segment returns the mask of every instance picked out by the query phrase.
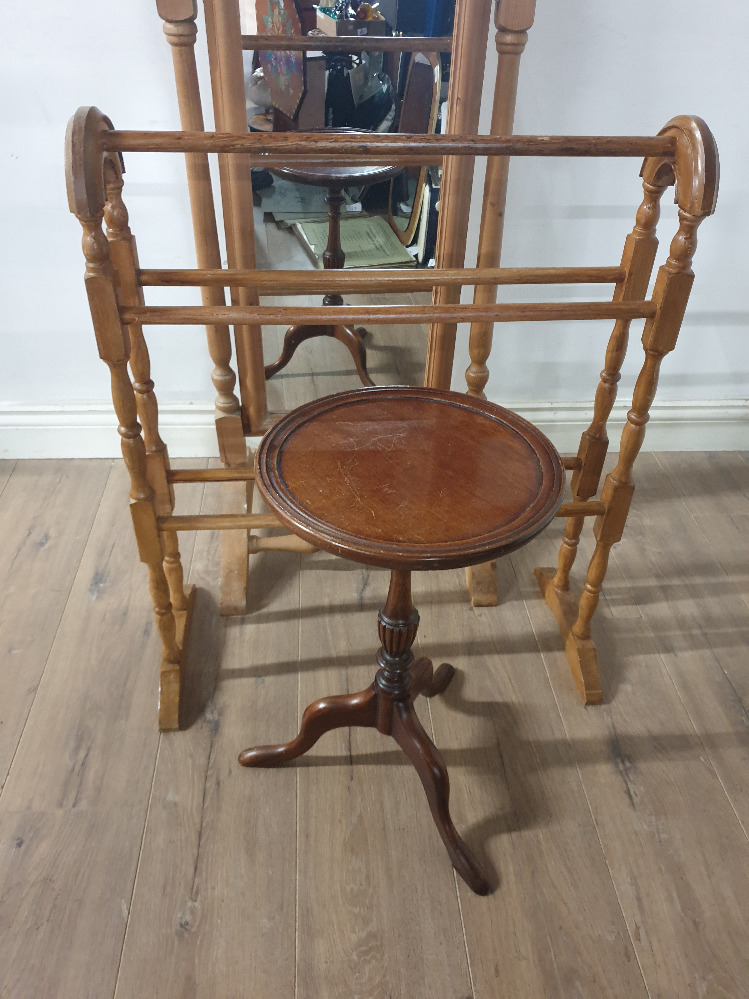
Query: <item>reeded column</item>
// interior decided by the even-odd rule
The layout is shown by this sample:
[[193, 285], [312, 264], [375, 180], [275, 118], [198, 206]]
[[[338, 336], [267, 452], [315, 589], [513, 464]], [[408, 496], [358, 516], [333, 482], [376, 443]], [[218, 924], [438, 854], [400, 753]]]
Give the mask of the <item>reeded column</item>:
[[375, 681], [376, 687], [389, 697], [380, 699], [378, 705], [380, 709], [377, 726], [379, 731], [390, 735], [392, 714], [390, 701], [406, 700], [409, 696], [413, 655], [411, 649], [418, 631], [419, 615], [413, 604], [411, 594], [411, 572], [406, 570], [392, 570], [386, 603], [378, 614], [378, 633], [382, 644], [377, 656], [379, 666]]

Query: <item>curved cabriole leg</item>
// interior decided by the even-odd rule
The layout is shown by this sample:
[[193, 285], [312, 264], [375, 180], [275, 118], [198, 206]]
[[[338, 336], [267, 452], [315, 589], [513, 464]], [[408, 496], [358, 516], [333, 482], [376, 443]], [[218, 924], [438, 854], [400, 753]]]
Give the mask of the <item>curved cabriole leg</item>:
[[480, 895], [488, 894], [491, 887], [475, 858], [456, 830], [449, 813], [449, 779], [446, 767], [438, 751], [421, 725], [414, 711], [412, 701], [408, 700], [394, 705], [391, 734], [416, 769], [422, 782], [434, 820], [454, 868], [471, 890]]
[[239, 755], [239, 762], [245, 767], [273, 767], [289, 761], [305, 753], [327, 732], [337, 728], [353, 726], [375, 727], [377, 695], [372, 687], [363, 691], [350, 695], [339, 695], [322, 698], [309, 705], [304, 712], [298, 736], [289, 743], [271, 746], [263, 746], [245, 750]]
[[367, 370], [367, 363], [366, 348], [364, 344], [362, 335], [357, 328], [346, 326], [334, 326], [332, 336], [346, 346], [352, 357], [358, 374], [363, 385], [368, 386], [375, 386]]
[[304, 324], [289, 327], [285, 334], [282, 350], [277, 360], [265, 367], [265, 378], [269, 379], [288, 365], [298, 347], [308, 340], [323, 336], [330, 337], [340, 342], [349, 350], [362, 384], [369, 386], [375, 385], [367, 371], [366, 349], [361, 334], [352, 327], [340, 325], [324, 325]]
[[430, 660], [426, 658], [420, 658], [414, 662], [411, 668], [411, 678], [410, 693], [412, 700], [421, 694], [427, 697], [432, 697], [444, 692], [455, 674], [455, 669], [451, 664], [443, 663], [435, 671]]
[[291, 360], [297, 348], [303, 343], [312, 338], [333, 335], [333, 327], [329, 325], [302, 324], [289, 327], [285, 334], [282, 350], [278, 359], [271, 364], [265, 366], [265, 376], [267, 380], [284, 368]]
[[414, 699], [431, 685], [434, 671], [432, 663], [430, 659], [424, 657], [416, 660], [412, 663], [410, 670], [410, 686], [409, 690], [411, 698]]

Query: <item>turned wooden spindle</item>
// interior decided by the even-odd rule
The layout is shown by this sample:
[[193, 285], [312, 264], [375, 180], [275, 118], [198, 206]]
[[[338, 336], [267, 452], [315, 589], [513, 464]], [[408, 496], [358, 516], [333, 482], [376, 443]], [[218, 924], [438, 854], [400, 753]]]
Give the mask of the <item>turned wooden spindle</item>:
[[[455, 14], [455, 33], [451, 71], [451, 82], [448, 93], [446, 134], [474, 135], [478, 131], [486, 53], [485, 42], [488, 32], [492, 0], [457, 0]], [[474, 160], [469, 157], [451, 157], [444, 162], [440, 194], [440, 212], [435, 259], [437, 268], [460, 267], [464, 266], [474, 168]], [[424, 384], [435, 388], [449, 388], [451, 383], [457, 322], [435, 322], [430, 326]], [[460, 301], [460, 288], [439, 287], [433, 290], [433, 305], [451, 305]]]
[[[197, 4], [192, 0], [157, 0], [157, 8], [164, 22], [163, 30], [171, 49], [181, 125], [184, 130], [203, 131], [204, 124], [195, 54]], [[248, 463], [240, 403], [235, 393], [236, 375], [231, 365], [232, 347], [229, 327], [224, 323], [209, 323], [206, 327], [207, 345], [213, 365], [212, 380], [216, 393], [216, 428], [220, 458], [227, 467], [241, 467]], [[221, 268], [221, 255], [208, 157], [205, 153], [187, 153], [185, 158], [198, 268], [203, 269]], [[246, 581], [249, 552], [249, 533], [236, 531], [222, 535], [220, 612], [224, 614], [240, 614], [246, 612]], [[222, 507], [227, 513], [252, 508], [252, 484], [227, 483], [222, 486]], [[238, 330], [237, 358], [253, 356], [252, 344], [259, 336], [243, 327]], [[225, 305], [224, 287], [204, 287], [200, 288], [204, 305]], [[223, 192], [230, 198], [230, 182], [227, 163], [223, 163]], [[252, 419], [248, 405], [245, 418], [247, 427]], [[230, 202], [224, 207], [228, 217], [232, 215]]]
[[[522, 0], [508, 8], [503, 4], [496, 4], [494, 20], [496, 29], [495, 42], [498, 56], [490, 131], [491, 135], [510, 135], [513, 129], [520, 60], [528, 38], [527, 32], [534, 22], [535, 0]], [[510, 157], [489, 157], [487, 161], [479, 236], [477, 266], [481, 268], [498, 268], [500, 262]], [[471, 323], [469, 339], [470, 364], [465, 375], [469, 395], [485, 398], [484, 390], [489, 377], [487, 362], [491, 350], [494, 323], [486, 320]], [[496, 567], [493, 563], [466, 568], [467, 585], [473, 606], [495, 606], [498, 602]], [[486, 284], [474, 289], [474, 305], [486, 305], [496, 302], [497, 285]]]
[[85, 281], [100, 355], [110, 370], [113, 403], [117, 417], [123, 457], [130, 476], [131, 511], [139, 554], [149, 571], [149, 585], [162, 644], [164, 663], [178, 665], [181, 653], [176, 640], [176, 624], [172, 609], [169, 588], [163, 567], [163, 555], [154, 506], [154, 491], [148, 479], [145, 447], [137, 417], [136, 397], [128, 373], [130, 351], [129, 338], [119, 320], [114, 279], [107, 240], [102, 229], [103, 210], [95, 216], [79, 217], [83, 230], [82, 246], [86, 263]]
[[[378, 634], [382, 645], [377, 655], [378, 669], [375, 681], [379, 689], [396, 701], [408, 697], [411, 681], [412, 647], [418, 630], [419, 616], [413, 604], [411, 594], [411, 572], [404, 570], [392, 570], [386, 603], [378, 614]], [[392, 711], [389, 704], [387, 711], [379, 710], [377, 729], [384, 734], [392, 734]], [[379, 704], [384, 705], [389, 703], [384, 699]]]
[[[718, 193], [719, 161], [715, 141], [706, 124], [698, 117], [680, 116], [671, 120], [658, 134], [675, 142], [673, 152], [648, 154], [642, 168], [644, 199], [638, 212], [636, 225], [626, 244], [622, 263], [624, 278], [615, 295], [623, 299], [630, 294], [639, 299], [646, 293], [655, 247], [655, 230], [663, 188], [675, 184], [675, 199], [679, 207], [679, 229], [671, 245], [669, 257], [658, 273], [651, 300], [655, 310], [647, 319], [643, 334], [645, 357], [623, 434], [618, 464], [605, 481], [599, 503], [590, 503], [589, 515], [596, 515], [593, 527], [596, 545], [579, 602], [574, 599], [569, 586], [569, 570], [573, 563], [585, 511], [571, 509], [556, 570], [537, 567], [535, 575], [545, 599], [560, 627], [570, 668], [585, 704], [599, 703], [604, 697], [590, 622], [598, 604], [612, 545], [621, 540], [633, 493], [632, 468], [643, 441], [650, 408], [655, 395], [661, 358], [675, 346], [692, 282], [691, 260], [696, 246], [696, 230], [700, 221], [714, 212]], [[594, 418], [588, 430], [583, 434], [572, 480], [575, 505], [596, 492], [607, 447], [606, 425], [614, 400], [628, 332], [627, 317], [619, 317], [609, 344], [605, 367], [596, 396]]]
[[663, 357], [674, 349], [694, 278], [691, 265], [697, 242], [696, 232], [702, 218], [679, 208], [679, 229], [671, 244], [669, 257], [658, 273], [653, 294], [658, 310], [654, 318], [646, 322], [642, 337], [645, 359], [634, 389], [632, 406], [622, 433], [618, 463], [605, 480], [602, 496], [608, 511], [595, 519], [594, 530], [597, 542], [588, 570], [576, 620], [571, 633], [578, 639], [590, 638], [590, 622], [598, 603], [612, 545], [621, 539], [633, 493], [632, 467], [644, 440], [650, 409], [656, 393], [660, 367]]
[[[340, 270], [344, 268], [345, 258], [341, 244], [340, 222], [341, 218], [341, 208], [345, 201], [341, 186], [332, 184], [327, 189], [325, 200], [328, 207], [328, 237], [326, 246], [322, 257], [324, 269]], [[343, 305], [343, 297], [338, 293], [327, 293], [322, 301], [324, 305], [338, 306]]]
[[[153, 502], [156, 513], [161, 516], [172, 514], [174, 507], [174, 491], [168, 480], [170, 467], [167, 449], [160, 435], [158, 425], [158, 406], [150, 373], [150, 357], [141, 326], [133, 323], [128, 329], [130, 344], [130, 363], [138, 417], [142, 426], [146, 458], [147, 477], [154, 493]], [[123, 175], [110, 172], [106, 182], [107, 201], [104, 208], [104, 218], [111, 260], [118, 277], [118, 298], [123, 305], [143, 304], [143, 294], [137, 280], [138, 264], [136, 244], [129, 227], [128, 213], [122, 197]], [[164, 570], [168, 581], [171, 603], [174, 610], [182, 611], [186, 609], [188, 601], [184, 588], [184, 576], [176, 533], [169, 533], [163, 536]]]
[[[123, 181], [121, 176], [109, 176], [106, 183], [106, 203], [104, 207], [104, 218], [111, 262], [117, 274], [117, 301], [123, 305], [145, 305], [143, 294], [137, 279], [138, 263], [134, 239], [130, 230], [128, 213], [122, 197]], [[130, 365], [133, 376], [133, 386], [147, 454], [157, 456], [160, 463], [168, 469], [165, 444], [160, 436], [158, 426], [158, 406], [153, 390], [154, 386], [150, 376], [150, 357], [144, 338], [141, 324], [129, 324], [128, 329], [130, 344]], [[159, 504], [170, 509], [173, 505], [173, 491], [169, 490], [164, 494], [157, 483], [150, 476], [151, 483], [156, 491]], [[166, 513], [167, 509], [159, 509], [158, 513]], [[163, 475], [165, 485], [167, 476]]]
[[[505, 14], [504, 5], [498, 4], [495, 10], [496, 44], [498, 59], [490, 135], [511, 135], [513, 129], [520, 60], [528, 39], [527, 31], [532, 26], [536, 2], [530, 2], [520, 21]], [[498, 268], [500, 263], [510, 157], [490, 157], [487, 159], [477, 261], [477, 267]], [[492, 347], [493, 322], [478, 322], [471, 325], [469, 340], [469, 353], [471, 362], [465, 374], [469, 394], [482, 398], [489, 375], [487, 363]], [[483, 285], [475, 288], [474, 303], [483, 305], [496, 302], [497, 285]]]
[[[137, 301], [140, 294], [136, 279], [137, 261], [124, 207], [119, 198], [122, 164], [119, 156], [103, 150], [102, 136], [112, 128], [111, 122], [95, 108], [82, 108], [71, 118], [66, 135], [66, 181], [70, 208], [82, 224], [86, 287], [99, 355], [110, 370], [113, 403], [118, 420], [122, 454], [130, 479], [130, 508], [139, 557], [147, 566], [153, 607], [161, 643], [159, 722], [161, 729], [178, 728], [184, 637], [189, 628], [193, 587], [186, 596], [186, 607], [175, 613], [165, 568], [165, 556], [175, 592], [183, 592], [173, 545], [165, 545], [159, 528], [157, 506], [171, 496], [170, 482], [159, 501], [150, 479], [156, 462], [166, 462], [166, 450], [162, 450], [155, 417], [146, 354], [135, 354], [135, 376], [143, 391], [136, 395], [128, 370], [132, 354], [130, 333], [119, 314], [125, 300]], [[147, 454], [138, 418], [138, 403], [148, 424], [152, 454]], [[111, 245], [101, 226], [107, 211]], [[134, 330], [136, 346], [141, 331]], [[121, 270], [114, 268], [114, 258]]]
[[[185, 158], [196, 250], [198, 268], [221, 268], [221, 258], [208, 156], [203, 153], [187, 153]], [[171, 47], [182, 128], [187, 131], [204, 131], [204, 126], [194, 48], [198, 29], [193, 18], [185, 21], [165, 21], [163, 31]], [[213, 365], [212, 380], [217, 393], [216, 407], [220, 414], [240, 417], [239, 400], [235, 394], [236, 376], [231, 366], [232, 350], [229, 328], [224, 324], [212, 324], [206, 327], [208, 349]], [[204, 305], [225, 305], [225, 296], [222, 288], [204, 287], [200, 291]]]
[[[238, 4], [215, 0], [205, 0], [204, 8], [216, 130], [242, 135], [247, 133], [247, 124], [240, 22]], [[219, 168], [225, 234], [229, 266], [254, 269], [256, 265], [250, 157], [245, 155], [233, 156], [220, 155]], [[261, 432], [267, 413], [267, 404], [261, 328], [255, 324], [238, 324], [234, 326], [244, 432], [257, 434]], [[249, 288], [232, 289], [232, 300], [241, 305], [258, 305], [257, 290]]]
[[[631, 320], [625, 319], [615, 323], [606, 351], [605, 362], [595, 396], [593, 417], [590, 426], [582, 435], [577, 457], [579, 464], [572, 477], [571, 484], [574, 500], [587, 500], [597, 494], [608, 446], [607, 423], [616, 400], [621, 368], [625, 358], [628, 345]], [[621, 264], [625, 276], [616, 284], [613, 301], [643, 300], [647, 292], [658, 244], [656, 231], [660, 213], [660, 202], [665, 188], [673, 178], [669, 173], [658, 178], [658, 183], [643, 182], [644, 196], [636, 214], [635, 226], [626, 239]], [[569, 575], [574, 563], [584, 520], [584, 516], [574, 516], [567, 519], [559, 553], [557, 569], [553, 579], [553, 586], [561, 590], [569, 590]]]

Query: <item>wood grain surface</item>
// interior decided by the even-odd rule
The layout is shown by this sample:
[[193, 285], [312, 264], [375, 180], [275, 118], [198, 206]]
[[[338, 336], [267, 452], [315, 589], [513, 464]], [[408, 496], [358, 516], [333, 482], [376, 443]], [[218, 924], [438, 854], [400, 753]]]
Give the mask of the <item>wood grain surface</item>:
[[[0, 464], [0, 583], [4, 595], [0, 606], [0, 629], [6, 666], [2, 676], [0, 704], [0, 788], [3, 785], [49, 657], [50, 652], [101, 497], [111, 466], [111, 462], [51, 461], [29, 461], [18, 464], [6, 460]], [[80, 478], [84, 476], [89, 488], [81, 495]]]
[[[649, 605], [678, 614], [678, 588], [664, 591], [663, 582], [654, 584], [653, 565], [666, 549], [675, 550], [685, 543], [677, 522], [668, 527], [655, 516], [659, 504], [675, 512], [668, 501], [669, 485], [661, 476], [654, 480], [652, 464], [650, 488], [656, 490], [654, 503], [645, 496], [636, 498], [633, 509], [655, 519], [647, 567], [635, 561], [624, 576], [618, 562], [638, 544], [630, 535], [613, 557], [596, 630], [605, 704], [581, 712], [565, 673], [565, 659], [547, 609], [531, 596], [530, 564], [524, 551], [512, 556], [570, 742], [585, 751], [578, 768], [604, 853], [640, 966], [651, 994], [673, 997], [707, 995], [725, 997], [740, 995], [745, 988], [745, 950], [749, 888], [746, 862], [737, 867], [726, 857], [747, 857], [747, 837], [707, 750], [706, 738], [697, 730], [646, 617], [632, 597], [632, 587], [645, 586]], [[702, 697], [716, 697], [716, 679], [694, 672], [689, 679], [701, 685]], [[709, 574], [698, 560], [690, 563], [701, 593], [710, 590]], [[723, 724], [707, 740], [726, 741]], [[581, 542], [584, 560], [591, 551], [587, 538]], [[538, 543], [543, 547], [554, 532], [556, 523]], [[678, 636], [683, 624], [667, 629]]]
[[[215, 603], [220, 575], [220, 535], [201, 533], [196, 542], [190, 577], [203, 599], [196, 609], [196, 637], [188, 665], [186, 700], [191, 727], [161, 740], [132, 906], [134, 915], [124, 946], [116, 997], [224, 995], [293, 995], [295, 939], [296, 855], [296, 774], [292, 771], [249, 773], [237, 764], [237, 752], [249, 740], [269, 741], [280, 728], [297, 724], [298, 627], [282, 627], [281, 621], [295, 621], [299, 613], [299, 558], [283, 553], [266, 553], [253, 560], [248, 592], [254, 612], [251, 618], [220, 620]], [[203, 512], [211, 513], [220, 501], [216, 486], [213, 494], [206, 492]]]
[[[391, 742], [373, 731], [331, 732], [297, 765], [270, 771], [240, 769], [235, 756], [244, 746], [293, 736], [302, 706], [321, 694], [360, 689], [371, 679], [377, 639], [374, 618], [387, 586], [387, 573], [345, 563], [323, 553], [303, 559], [274, 551], [254, 558], [249, 577], [254, 613], [223, 621], [217, 613], [220, 548], [218, 537], [203, 531], [182, 550], [188, 578], [198, 589], [196, 640], [187, 665], [186, 730], [159, 736], [153, 723], [159, 652], [142, 565], [138, 565], [128, 520], [125, 467], [117, 461], [104, 489], [98, 462], [74, 464], [81, 499], [90, 494], [95, 515], [77, 550], [66, 548], [70, 588], [57, 616], [48, 662], [20, 731], [0, 804], [0, 997], [82, 997], [133, 996], [339, 999], [525, 996], [743, 999], [746, 989], [746, 941], [749, 936], [746, 647], [749, 610], [746, 455], [642, 456], [627, 538], [615, 547], [595, 627], [607, 704], [587, 709], [578, 705], [555, 624], [536, 589], [532, 567], [552, 563], [562, 523], [498, 564], [500, 606], [471, 609], [460, 570], [416, 575], [413, 595], [422, 615], [416, 653], [453, 661], [459, 672], [446, 693], [417, 707], [451, 771], [453, 819], [498, 886], [492, 896], [480, 899], [456, 885], [416, 775]], [[0, 464], [0, 519], [32, 542], [44, 515], [14, 479], [26, 464]], [[220, 485], [180, 485], [180, 513], [220, 509]], [[18, 556], [10, 583], [34, 606], [35, 559]], [[283, 391], [310, 391], [302, 351]], [[14, 658], [2, 655], [2, 691], [12, 690]], [[579, 576], [592, 549], [583, 536]], [[42, 602], [55, 607], [51, 585]]]
[[310, 401], [282, 418], [263, 439], [256, 455], [256, 481], [260, 492], [285, 525], [310, 543], [369, 565], [420, 570], [470, 565], [497, 557], [527, 542], [553, 518], [562, 500], [564, 474], [561, 459], [548, 440], [531, 424], [510, 411], [478, 399], [434, 389], [410, 387], [376, 387]]
[[[92, 526], [82, 532], [86, 547], [76, 556], [67, 556], [77, 571], [0, 800], [0, 893], [2, 912], [0, 995], [9, 999], [22, 995], [113, 996], [159, 740], [154, 719], [161, 645], [153, 623], [145, 569], [137, 560], [127, 501], [128, 476], [122, 462], [115, 462], [100, 498]], [[61, 462], [59, 475], [75, 475], [78, 498], [101, 488], [100, 463]], [[29, 599], [34, 571], [29, 566], [17, 580]], [[202, 487], [189, 487], [183, 501], [188, 506], [202, 492]], [[23, 507], [13, 506], [16, 518], [23, 524]], [[4, 507], [13, 485], [12, 479], [2, 496]], [[190, 544], [182, 550], [189, 566]], [[4, 662], [3, 684], [10, 667]]]

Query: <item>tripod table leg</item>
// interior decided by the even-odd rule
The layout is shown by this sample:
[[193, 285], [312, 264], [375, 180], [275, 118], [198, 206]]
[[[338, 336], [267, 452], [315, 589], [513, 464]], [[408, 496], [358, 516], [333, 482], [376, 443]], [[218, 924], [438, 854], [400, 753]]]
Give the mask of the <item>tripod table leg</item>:
[[451, 664], [443, 663], [435, 671], [430, 660], [425, 658], [420, 658], [411, 665], [411, 676], [410, 695], [414, 700], [420, 693], [427, 697], [432, 697], [444, 692], [455, 674], [455, 669]]
[[422, 782], [434, 820], [454, 868], [471, 890], [480, 895], [488, 894], [491, 887], [475, 858], [456, 830], [449, 813], [449, 779], [446, 767], [438, 751], [421, 725], [409, 699], [394, 704], [391, 733], [417, 771]]
[[239, 763], [249, 767], [273, 767], [289, 761], [305, 753], [327, 732], [333, 729], [352, 726], [375, 727], [377, 694], [372, 687], [354, 694], [325, 697], [310, 704], [303, 714], [300, 731], [296, 738], [287, 744], [257, 747], [245, 750], [239, 755]]

